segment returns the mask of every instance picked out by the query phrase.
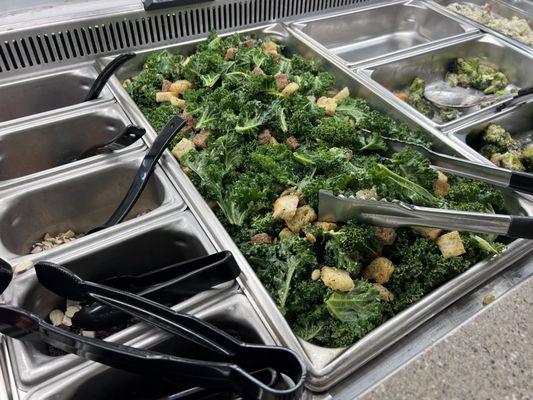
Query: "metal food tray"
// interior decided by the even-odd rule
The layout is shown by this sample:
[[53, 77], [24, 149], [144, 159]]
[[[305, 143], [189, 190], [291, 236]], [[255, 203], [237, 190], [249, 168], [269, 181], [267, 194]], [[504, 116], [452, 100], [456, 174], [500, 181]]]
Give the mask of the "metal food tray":
[[533, 53], [533, 48], [520, 41], [514, 39], [484, 25], [467, 17], [447, 9], [447, 6], [456, 2], [466, 5], [473, 6], [483, 6], [489, 3], [493, 8], [494, 13], [509, 19], [515, 16], [526, 20], [533, 30], [533, 4], [524, 0], [510, 0], [506, 1], [490, 0], [470, 0], [466, 1], [446, 0], [430, 0], [429, 3], [433, 4], [444, 12], [466, 21], [484, 31], [492, 34], [502, 39], [507, 41], [520, 48]]
[[110, 98], [110, 93], [105, 87], [98, 98], [89, 102], [83, 101], [98, 74], [92, 62], [54, 69], [55, 71], [45, 74], [41, 71], [21, 77], [0, 80], [0, 98], [7, 99], [0, 109], [0, 128], [26, 122], [59, 112], [82, 107], [89, 103], [98, 103]]
[[[0, 129], [0, 191], [15, 187], [20, 184], [47, 176], [52, 176], [62, 171], [89, 164], [110, 157], [110, 154], [98, 155], [69, 163], [65, 160], [73, 159], [91, 147], [110, 139], [131, 123], [116, 102], [110, 100], [104, 103], [96, 104], [90, 104], [82, 108], [54, 115], [10, 128]], [[114, 151], [113, 155], [125, 153], [140, 149], [145, 147], [144, 141], [140, 140], [135, 143], [122, 149]]]
[[501, 126], [511, 133], [514, 138], [522, 142], [533, 142], [533, 100], [526, 101], [504, 110], [499, 114], [486, 116], [483, 118], [471, 123], [463, 125], [449, 132], [451, 137], [469, 146], [480, 161], [485, 162], [489, 161], [482, 155], [478, 151], [481, 146], [480, 140], [480, 136], [485, 129], [491, 124], [496, 124]]
[[442, 130], [449, 130], [453, 127], [476, 119], [495, 110], [499, 104], [502, 104], [505, 100], [498, 102], [446, 123], [438, 123], [430, 119], [405, 102], [396, 97], [393, 92], [408, 89], [415, 77], [420, 77], [428, 83], [434, 80], [443, 79], [448, 69], [448, 64], [458, 57], [478, 57], [498, 67], [508, 78], [510, 83], [523, 88], [533, 86], [533, 77], [530, 72], [533, 67], [533, 54], [517, 48], [502, 40], [488, 34], [483, 34], [472, 37], [453, 40], [446, 44], [437, 45], [423, 51], [412, 52], [377, 63], [368, 65], [356, 70], [356, 74], [377, 92], [394, 102], [397, 107], [406, 110], [424, 124]]
[[[462, 296], [533, 250], [527, 240], [515, 240], [505, 253], [493, 259], [479, 263], [426, 296], [422, 300], [386, 322], [355, 344], [348, 348], [333, 349], [315, 346], [296, 337], [246, 260], [207, 204], [170, 153], [166, 151], [161, 162], [188, 205], [206, 231], [217, 248], [233, 251], [243, 271], [238, 281], [277, 342], [298, 352], [305, 360], [309, 369], [308, 389], [319, 391], [325, 391], [344, 378]], [[290, 30], [279, 23], [251, 30], [239, 31], [257, 34], [261, 37], [269, 36], [283, 44], [289, 53], [298, 53], [314, 61], [334, 75], [339, 87], [348, 86], [352, 95], [366, 99], [371, 106], [390, 116], [417, 128], [421, 126], [432, 139], [437, 150], [472, 158], [462, 143], [455, 142], [435, 129], [422, 123], [404, 107], [398, 107], [394, 100], [375, 91], [364, 83], [353, 71], [338, 63], [319, 48], [304, 42], [293, 35]], [[175, 45], [139, 52], [137, 57], [122, 69], [109, 82], [112, 92], [134, 122], [144, 126], [149, 126], [146, 119], [121, 85], [122, 80], [134, 76], [140, 69], [149, 54], [164, 49], [177, 53], [189, 52], [206, 39], [198, 39]], [[506, 193], [506, 204], [510, 212], [531, 215], [533, 210], [526, 199], [514, 193]], [[147, 140], [153, 141], [157, 134], [150, 128], [147, 132]], [[113, 58], [108, 57], [101, 60], [103, 65]]]
[[407, 1], [403, 0], [379, 5], [375, 5], [357, 9], [349, 12], [339, 12], [296, 21], [290, 24], [294, 32], [311, 41], [314, 45], [330, 52], [341, 62], [351, 66], [372, 62], [409, 50], [421, 48], [430, 44], [435, 44], [453, 38], [467, 36], [478, 31], [473, 26], [430, 8], [425, 2], [418, 0]]
[[[105, 237], [93, 245], [81, 249], [65, 252], [53, 257], [35, 257], [34, 261], [42, 259], [62, 264], [85, 279], [96, 280], [123, 273], [143, 273], [155, 268], [208, 254], [214, 253], [215, 249], [191, 213], [187, 211], [180, 212], [173, 208], [126, 228], [120, 227], [111, 232], [114, 228], [104, 231]], [[13, 372], [18, 389], [29, 390], [43, 382], [86, 362], [83, 358], [70, 354], [62, 356], [49, 356], [45, 343], [33, 344], [9, 338], [5, 338], [12, 360]], [[64, 307], [64, 300], [39, 284], [33, 269], [15, 278], [4, 294], [4, 300], [8, 303], [22, 307], [46, 319], [51, 310]], [[205, 303], [224, 292], [236, 287], [235, 282], [228, 282], [184, 300], [172, 308], [186, 312]], [[138, 323], [107, 337], [108, 341], [123, 343], [137, 340], [150, 328], [145, 323]], [[154, 341], [158, 335], [150, 335]], [[158, 247], [154, 249], [154, 243], [159, 243]]]

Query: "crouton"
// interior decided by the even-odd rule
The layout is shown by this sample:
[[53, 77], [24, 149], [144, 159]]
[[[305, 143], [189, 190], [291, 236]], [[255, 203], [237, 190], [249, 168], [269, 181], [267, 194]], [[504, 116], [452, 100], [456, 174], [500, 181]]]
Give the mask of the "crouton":
[[297, 139], [293, 136], [290, 136], [286, 141], [286, 143], [290, 146], [292, 150], [297, 150], [301, 145]]
[[378, 290], [380, 298], [384, 301], [386, 302], [390, 302], [394, 300], [394, 294], [382, 285], [378, 283], [373, 283], [373, 286]]
[[298, 196], [294, 195], [287, 195], [279, 197], [275, 200], [273, 207], [273, 219], [289, 219], [293, 217], [296, 213], [297, 208], [299, 200]]
[[293, 217], [285, 218], [285, 223], [286, 221], [287, 226], [291, 231], [295, 233], [299, 233], [302, 227], [316, 221], [317, 217], [316, 213], [312, 207], [308, 205], [301, 206], [303, 207], [298, 207]]
[[296, 235], [290, 230], [291, 229], [285, 227], [285, 228], [282, 229], [278, 235], [279, 238], [283, 240], [283, 239], [287, 239], [292, 237]]
[[288, 80], [288, 76], [285, 74], [279, 72], [274, 75], [276, 83], [276, 87], [278, 91], [282, 91], [289, 83]]
[[316, 243], [316, 238], [312, 233], [308, 232], [304, 234], [306, 235], [305, 236], [307, 241], [312, 244]]
[[192, 83], [186, 80], [176, 80], [170, 87], [170, 91], [176, 94], [183, 94], [192, 88]]
[[458, 231], [453, 231], [439, 237], [436, 241], [436, 243], [440, 250], [443, 257], [448, 258], [461, 255], [465, 253], [466, 251], [463, 245], [460, 235]]
[[335, 223], [323, 221], [316, 221], [318, 222], [314, 222], [313, 225], [315, 227], [319, 227], [325, 231], [327, 232], [336, 230], [337, 229], [337, 225]]
[[277, 44], [271, 41], [270, 41], [262, 43], [262, 46], [265, 51], [265, 52], [273, 54], [273, 53], [277, 53], [278, 46], [277, 45]]
[[337, 102], [334, 98], [330, 98], [322, 96], [317, 101], [317, 106], [325, 109], [325, 113], [330, 116], [334, 115], [337, 107]]
[[252, 236], [250, 240], [252, 244], [271, 244], [272, 242], [272, 238], [266, 233], [259, 233], [257, 234]]
[[316, 97], [312, 95], [308, 95], [310, 96], [307, 96], [307, 98], [311, 103], [315, 103], [317, 99], [316, 98]]
[[233, 48], [228, 48], [225, 54], [225, 59], [228, 60], [233, 60], [235, 55], [235, 49]]
[[272, 137], [271, 133], [270, 133], [269, 129], [265, 128], [259, 132], [257, 137], [260, 144], [269, 144]]
[[365, 278], [374, 280], [376, 283], [383, 284], [388, 282], [394, 270], [394, 266], [392, 262], [388, 259], [384, 257], [377, 257], [364, 269], [363, 274]]
[[192, 140], [194, 144], [197, 148], [204, 148], [207, 146], [209, 137], [213, 134], [210, 130], [201, 130], [199, 133], [194, 136]]
[[286, 96], [288, 96], [294, 93], [299, 89], [299, 85], [295, 82], [291, 82], [281, 91], [281, 95]]
[[397, 236], [396, 232], [394, 228], [386, 227], [375, 227], [376, 234], [379, 240], [382, 245], [392, 245], [395, 241], [397, 237]]
[[312, 271], [311, 278], [314, 282], [315, 281], [321, 278], [321, 273], [320, 269], [315, 269]]
[[433, 187], [433, 191], [435, 195], [436, 196], [440, 198], [445, 197], [448, 193], [450, 190], [450, 186], [448, 182], [448, 177], [443, 173], [439, 171], [437, 171], [438, 176], [436, 181], [434, 182]]
[[252, 73], [254, 75], [265, 75], [264, 71], [259, 67], [257, 66], [253, 68]]
[[378, 196], [377, 191], [375, 187], [370, 188], [372, 189], [364, 189], [360, 190], [355, 193], [355, 197], [358, 199], [366, 200], [367, 199], [379, 199]]
[[163, 92], [167, 92], [171, 91], [170, 88], [172, 84], [172, 82], [166, 79], [164, 79], [162, 83], [161, 91]]
[[170, 101], [173, 94], [172, 92], [157, 92], [156, 95], [156, 99], [155, 97], [156, 102], [168, 102]]
[[249, 48], [251, 48], [255, 47], [255, 44], [253, 39], [249, 38], [243, 43]]
[[345, 292], [347, 292], [351, 290], [355, 287], [354, 283], [349, 274], [346, 270], [339, 269], [332, 267], [324, 266], [321, 270], [321, 278], [324, 284], [334, 290]]
[[420, 234], [424, 237], [428, 238], [432, 240], [435, 240], [442, 234], [443, 230], [439, 228], [425, 227], [413, 227], [412, 229], [416, 232]]
[[170, 103], [174, 106], [184, 109], [186, 108], [186, 101], [183, 99], [179, 98], [176, 96], [171, 96], [170, 99]]
[[176, 159], [181, 160], [185, 154], [195, 149], [195, 145], [194, 144], [191, 140], [184, 138], [183, 138], [176, 144], [172, 150], [172, 153]]
[[345, 87], [333, 97], [335, 100], [339, 101], [347, 97], [349, 97], [350, 93], [348, 88], [346, 87]]

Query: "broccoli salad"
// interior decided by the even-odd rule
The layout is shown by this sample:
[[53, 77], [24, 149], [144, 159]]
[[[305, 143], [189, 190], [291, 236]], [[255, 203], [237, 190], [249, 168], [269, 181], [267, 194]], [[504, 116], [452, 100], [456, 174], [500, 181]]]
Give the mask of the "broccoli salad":
[[422, 298], [428, 292], [471, 267], [475, 263], [502, 250], [504, 246], [490, 237], [431, 228], [399, 229], [371, 226], [352, 221], [343, 225], [317, 219], [318, 192], [321, 188], [359, 197], [405, 201], [419, 205], [493, 213], [503, 211], [503, 194], [486, 184], [436, 172], [423, 155], [412, 149], [407, 149], [389, 158], [385, 157], [386, 145], [383, 135], [430, 146], [430, 141], [426, 136], [371, 109], [364, 100], [350, 96], [349, 88], [335, 89], [333, 76], [299, 55], [286, 55], [283, 46], [268, 38], [234, 35], [222, 38], [213, 34], [188, 57], [163, 51], [151, 55], [138, 75], [124, 82], [124, 86], [155, 129], [160, 129], [174, 114], [181, 113], [188, 123], [170, 146], [181, 167], [211, 207], [247, 259], [296, 334], [316, 345], [338, 347], [351, 345], [391, 317]]
[[510, 133], [500, 126], [495, 124], [490, 124], [481, 135], [482, 146], [479, 152], [496, 165], [505, 168], [518, 171], [533, 173], [533, 144], [529, 143], [522, 143], [512, 137]]
[[[459, 58], [452, 62], [449, 69], [443, 80], [448, 83], [453, 87], [457, 86], [476, 89], [482, 91], [487, 95], [499, 95], [515, 91], [516, 87], [509, 87], [509, 80], [502, 72], [491, 66], [483, 62], [478, 58], [474, 57], [465, 59]], [[427, 100], [424, 96], [424, 91], [427, 83], [420, 77], [415, 77], [407, 91], [404, 91], [395, 93], [397, 97], [413, 106], [417, 110], [429, 118], [440, 123], [445, 123], [461, 117], [464, 113], [460, 109], [454, 108], [439, 107]]]
[[502, 34], [525, 44], [529, 46], [533, 46], [533, 31], [529, 25], [527, 20], [514, 16], [510, 19], [494, 14], [492, 10], [493, 6], [489, 4], [482, 6], [453, 3], [446, 7], [452, 11], [478, 22]]

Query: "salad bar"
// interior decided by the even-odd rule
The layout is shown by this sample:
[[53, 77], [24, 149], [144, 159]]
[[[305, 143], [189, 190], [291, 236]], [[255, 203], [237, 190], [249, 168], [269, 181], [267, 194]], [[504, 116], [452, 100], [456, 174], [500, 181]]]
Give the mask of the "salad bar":
[[[291, 9], [272, 1], [262, 20], [258, 2], [212, 5], [183, 6], [162, 11], [140, 11], [141, 21], [108, 23], [117, 37], [78, 27], [71, 30], [95, 55], [78, 50], [81, 60], [41, 66], [37, 71], [7, 71], [0, 86], [6, 104], [0, 113], [0, 316], [3, 376], [9, 397], [17, 399], [141, 398], [146, 399], [240, 398], [261, 399], [318, 398], [350, 386], [370, 387], [398, 367], [381, 361], [383, 357], [409, 353], [402, 343], [411, 332], [420, 352], [467, 318], [470, 310], [456, 306], [456, 316], [442, 328], [429, 328], [445, 310], [487, 282], [507, 281], [506, 271], [527, 279], [533, 246], [533, 147], [530, 123], [533, 50], [525, 39], [500, 26], [532, 19], [531, 9], [498, 1], [480, 4], [413, 0], [335, 5], [321, 9], [305, 2]], [[200, 33], [191, 18], [204, 21]], [[32, 91], [31, 102], [20, 94]], [[370, 366], [378, 373], [364, 375]]]

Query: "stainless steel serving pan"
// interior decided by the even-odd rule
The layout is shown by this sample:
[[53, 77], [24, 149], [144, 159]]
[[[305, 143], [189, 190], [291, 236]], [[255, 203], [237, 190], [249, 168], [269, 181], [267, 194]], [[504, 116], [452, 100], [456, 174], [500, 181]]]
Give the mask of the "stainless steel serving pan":
[[467, 21], [477, 27], [498, 37], [511, 43], [516, 46], [533, 53], [533, 48], [521, 42], [503, 34], [480, 23], [469, 18], [451, 11], [446, 6], [456, 2], [467, 5], [474, 6], [483, 6], [486, 4], [490, 4], [495, 14], [510, 19], [514, 16], [526, 20], [531, 28], [533, 28], [533, 4], [527, 1], [521, 0], [509, 0], [505, 1], [491, 0], [470, 0], [466, 1], [446, 0], [430, 0], [429, 3], [439, 8], [449, 15], [453, 15]]
[[[28, 254], [32, 244], [42, 239], [44, 233], [56, 234], [70, 230], [81, 233], [104, 222], [111, 214], [122, 199], [129, 187], [144, 154], [140, 151], [128, 154], [109, 156], [96, 163], [80, 168], [59, 173], [51, 177], [26, 183], [8, 191], [3, 191], [0, 201], [0, 256], [9, 259]], [[179, 209], [185, 208], [185, 204], [176, 192], [161, 169], [157, 168], [137, 203], [129, 215], [128, 219], [156, 209], [161, 206], [173, 204]], [[82, 238], [50, 250], [49, 254], [63, 246], [73, 246], [86, 238]]]
[[[4, 99], [0, 112], [0, 128], [34, 119], [46, 113], [47, 115], [60, 109], [84, 107], [83, 101], [97, 75], [92, 63], [85, 63], [75, 66], [71, 66], [58, 69], [48, 74], [42, 74], [42, 72], [19, 76], [14, 79], [8, 79], [0, 80], [0, 98]], [[110, 97], [109, 92], [105, 87], [98, 99], [92, 101], [93, 104]]]
[[[322, 392], [341, 380], [466, 293], [528, 253], [532, 249], [528, 241], [516, 240], [504, 254], [494, 259], [479, 263], [466, 272], [434, 291], [419, 302], [391, 319], [349, 348], [332, 349], [315, 346], [301, 340], [296, 337], [246, 260], [207, 204], [187, 177], [168, 150], [160, 162], [173, 181], [190, 208], [206, 230], [217, 249], [227, 249], [233, 252], [241, 266], [242, 273], [239, 282], [278, 343], [285, 345], [299, 352], [308, 364], [310, 374], [308, 388]], [[348, 86], [352, 94], [366, 99], [371, 106], [390, 116], [406, 123], [415, 128], [423, 127], [428, 136], [433, 140], [435, 149], [447, 153], [472, 157], [463, 144], [455, 142], [427, 124], [419, 124], [419, 120], [403, 107], [396, 107], [394, 100], [373, 90], [349, 69], [334, 62], [326, 53], [303, 42], [291, 34], [291, 29], [275, 24], [248, 31], [263, 37], [268, 35], [285, 45], [288, 53], [298, 53], [314, 61], [334, 75], [339, 87]], [[148, 122], [121, 85], [121, 81], [138, 73], [148, 55], [162, 48], [142, 52], [114, 77], [110, 81], [110, 87], [117, 99], [127, 111], [133, 122], [148, 127]], [[509, 212], [528, 214], [533, 212], [526, 200], [512, 193], [507, 193], [506, 202]], [[185, 53], [191, 51], [202, 39], [166, 47], [170, 52]], [[150, 127], [147, 131], [147, 141], [153, 140], [156, 134]], [[101, 60], [105, 64], [110, 58]]]
[[[27, 181], [53, 175], [76, 166], [87, 165], [95, 161], [101, 160], [110, 155], [99, 155], [65, 165], [65, 161], [80, 155], [86, 150], [113, 137], [130, 123], [128, 119], [116, 102], [109, 101], [101, 104], [93, 104], [87, 107], [70, 111], [34, 121], [11, 128], [0, 130], [0, 191], [17, 186]], [[129, 147], [113, 152], [119, 154], [145, 148], [144, 142], [140, 140]]]
[[479, 158], [483, 163], [489, 161], [478, 152], [481, 146], [481, 135], [490, 124], [495, 124], [500, 125], [510, 132], [513, 137], [523, 143], [533, 143], [533, 100], [529, 100], [507, 109], [501, 113], [496, 115], [492, 114], [484, 117], [472, 123], [462, 125], [449, 132], [451, 137], [467, 145], [472, 149], [475, 156]]
[[403, 0], [361, 8], [348, 12], [344, 11], [296, 21], [290, 25], [294, 31], [317, 46], [329, 51], [342, 62], [352, 66], [374, 61], [399, 53], [408, 49], [420, 48], [430, 43], [435, 44], [454, 37], [462, 37], [477, 31], [474, 27], [467, 23], [459, 21], [429, 7], [423, 1], [415, 0], [407, 1]]
[[408, 89], [415, 77], [420, 77], [428, 82], [444, 78], [450, 62], [459, 57], [478, 57], [498, 67], [508, 78], [511, 83], [519, 87], [526, 87], [533, 86], [533, 76], [531, 72], [533, 65], [533, 55], [525, 51], [514, 47], [506, 42], [488, 34], [482, 34], [474, 37], [459, 39], [446, 44], [435, 46], [428, 50], [412, 52], [358, 69], [356, 73], [370, 86], [377, 92], [394, 102], [397, 107], [408, 111], [429, 126], [443, 130], [448, 130], [452, 127], [475, 119], [494, 110], [500, 102], [494, 104], [449, 122], [441, 124], [433, 121], [422, 114], [405, 102], [396, 97], [393, 92]]
[[[114, 232], [103, 232], [106, 237], [90, 246], [58, 254], [52, 257], [40, 255], [32, 260], [50, 260], [64, 265], [86, 279], [97, 280], [125, 272], [132, 273], [142, 273], [161, 266], [213, 253], [215, 249], [191, 213], [187, 211], [180, 212], [174, 207], [153, 217], [147, 216], [142, 223], [136, 223], [125, 229], [119, 226], [112, 228]], [[23, 390], [28, 390], [42, 382], [85, 362], [82, 358], [72, 355], [52, 357], [48, 353], [45, 345], [35, 345], [7, 338], [7, 343], [11, 356], [17, 386]], [[52, 309], [65, 307], [64, 300], [46, 289], [38, 283], [34, 271], [30, 270], [15, 278], [3, 296], [5, 301], [22, 307], [45, 318]], [[210, 301], [211, 298], [222, 292], [236, 287], [234, 283], [226, 283], [182, 301], [174, 308], [186, 311]], [[149, 328], [144, 324], [136, 324], [110, 336], [107, 340], [122, 343], [138, 339]], [[151, 335], [152, 341], [157, 336]]]

